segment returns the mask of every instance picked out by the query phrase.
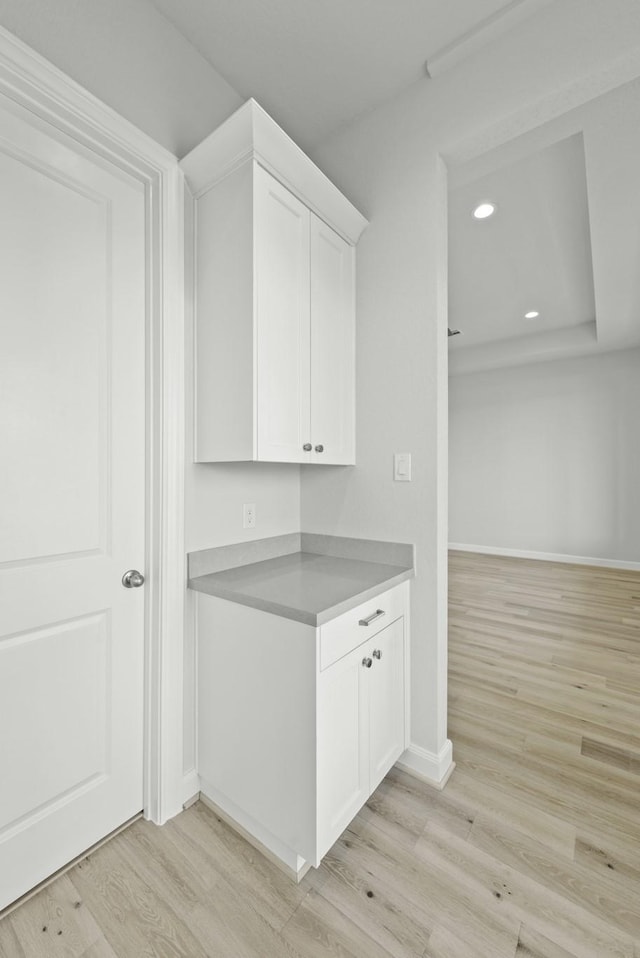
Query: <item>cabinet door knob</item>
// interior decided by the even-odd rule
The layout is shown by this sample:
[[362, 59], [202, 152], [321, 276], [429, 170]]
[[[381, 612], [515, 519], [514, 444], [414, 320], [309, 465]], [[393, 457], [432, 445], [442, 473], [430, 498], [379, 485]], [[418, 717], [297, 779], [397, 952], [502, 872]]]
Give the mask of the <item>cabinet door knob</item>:
[[366, 668], [368, 668], [368, 669], [372, 667], [372, 659], [369, 657], [365, 657], [362, 661], [362, 665]]
[[303, 450], [307, 452], [311, 451], [312, 449], [312, 444], [310, 443], [305, 443], [303, 446]]
[[324, 446], [321, 444], [315, 446], [315, 451], [318, 453], [322, 453], [324, 450]]
[[382, 651], [378, 649], [377, 649], [372, 652], [374, 659], [380, 660], [382, 656]]

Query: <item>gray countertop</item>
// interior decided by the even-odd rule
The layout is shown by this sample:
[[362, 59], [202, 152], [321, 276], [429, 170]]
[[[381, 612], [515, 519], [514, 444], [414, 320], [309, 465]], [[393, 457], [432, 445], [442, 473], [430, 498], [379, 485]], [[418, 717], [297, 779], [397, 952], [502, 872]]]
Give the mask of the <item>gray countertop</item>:
[[300, 551], [189, 578], [189, 587], [196, 591], [232, 601], [317, 627], [380, 593], [412, 577], [414, 573], [413, 567], [303, 551]]

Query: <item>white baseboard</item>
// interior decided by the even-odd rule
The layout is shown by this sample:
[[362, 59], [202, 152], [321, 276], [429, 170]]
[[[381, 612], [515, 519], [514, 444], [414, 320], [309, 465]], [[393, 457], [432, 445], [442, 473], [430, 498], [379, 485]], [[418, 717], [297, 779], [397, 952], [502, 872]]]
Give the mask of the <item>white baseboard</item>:
[[452, 756], [452, 743], [448, 738], [438, 754], [411, 743], [396, 764], [400, 768], [432, 786], [439, 789], [443, 789], [455, 767]]
[[267, 830], [259, 823], [206, 781], [202, 781], [200, 800], [211, 809], [231, 827], [263, 855], [296, 882], [300, 881], [312, 866]]
[[195, 769], [192, 769], [183, 776], [182, 795], [183, 809], [192, 804], [198, 798], [200, 791], [200, 777]]
[[449, 543], [449, 550], [518, 558], [555, 562], [567, 564], [575, 564], [635, 571], [640, 571], [640, 562], [622, 560], [560, 554], [512, 549], [500, 547], [475, 545], [455, 543]]

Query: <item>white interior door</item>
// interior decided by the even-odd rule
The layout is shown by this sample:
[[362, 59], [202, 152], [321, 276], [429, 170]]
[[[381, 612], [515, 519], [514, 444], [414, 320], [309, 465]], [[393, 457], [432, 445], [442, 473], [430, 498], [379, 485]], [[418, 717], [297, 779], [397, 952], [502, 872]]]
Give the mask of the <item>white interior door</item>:
[[120, 580], [127, 568], [145, 569], [145, 202], [143, 187], [9, 101], [0, 101], [0, 909], [139, 811], [143, 802], [143, 699], [144, 589], [124, 589]]
[[257, 458], [261, 460], [302, 462], [309, 461], [309, 452], [302, 448], [310, 442], [310, 393], [309, 210], [294, 196], [261, 167], [255, 166], [255, 235], [257, 338]]
[[311, 214], [310, 248], [311, 258], [311, 421], [312, 461], [329, 464], [355, 464], [355, 290], [355, 249], [314, 214]]

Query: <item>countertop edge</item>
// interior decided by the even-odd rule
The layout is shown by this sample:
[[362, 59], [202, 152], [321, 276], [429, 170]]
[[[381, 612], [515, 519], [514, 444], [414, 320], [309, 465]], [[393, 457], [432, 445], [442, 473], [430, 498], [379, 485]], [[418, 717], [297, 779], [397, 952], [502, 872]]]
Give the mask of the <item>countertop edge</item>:
[[188, 586], [192, 591], [229, 601], [271, 614], [289, 619], [311, 627], [317, 628], [366, 601], [406, 581], [414, 576], [414, 568], [406, 568], [389, 578], [351, 596], [347, 599], [317, 613], [310, 612], [252, 596], [242, 594], [211, 581], [205, 582], [209, 577], [205, 575], [188, 579]]
[[414, 569], [407, 568], [392, 577], [353, 596], [316, 615], [316, 626], [320, 626], [363, 603], [413, 577]]

